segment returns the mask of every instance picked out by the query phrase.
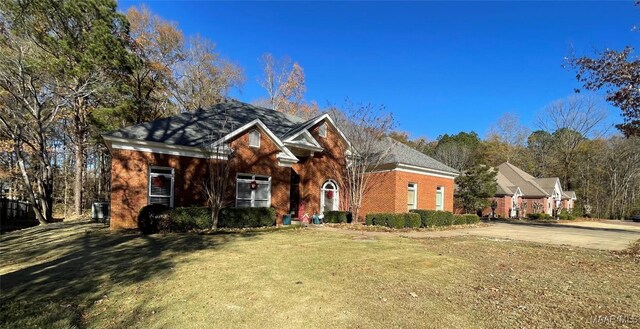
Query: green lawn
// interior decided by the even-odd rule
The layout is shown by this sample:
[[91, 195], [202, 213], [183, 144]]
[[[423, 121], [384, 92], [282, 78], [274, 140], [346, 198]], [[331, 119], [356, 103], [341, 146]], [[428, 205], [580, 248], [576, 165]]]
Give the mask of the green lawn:
[[421, 327], [469, 328], [522, 327], [590, 327], [592, 316], [620, 315], [640, 320], [640, 266], [627, 257], [618, 257], [609, 252], [477, 238], [414, 239], [333, 233], [315, 229], [305, 229], [258, 233], [209, 235], [179, 234], [140, 236], [136, 234], [113, 233], [94, 224], [55, 224], [49, 228], [38, 227], [2, 235], [0, 241], [1, 326], [21, 328], [35, 327], [56, 328], [82, 327], [99, 328], [143, 327], [148, 328], [265, 328], [352, 327], [356, 328]]

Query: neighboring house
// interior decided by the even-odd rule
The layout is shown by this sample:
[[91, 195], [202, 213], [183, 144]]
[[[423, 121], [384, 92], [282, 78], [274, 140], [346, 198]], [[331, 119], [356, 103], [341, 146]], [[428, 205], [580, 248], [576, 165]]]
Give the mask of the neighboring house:
[[[528, 214], [536, 212], [545, 213], [552, 215], [556, 209], [573, 209], [573, 204], [575, 200], [575, 192], [571, 191], [563, 191], [558, 177], [541, 178], [536, 178], [510, 163], [506, 162], [496, 167], [497, 173], [496, 179], [497, 187], [494, 199], [497, 204], [495, 215], [503, 218], [514, 217], [523, 217]], [[485, 209], [482, 215], [488, 215], [492, 209]], [[538, 209], [535, 208], [537, 203]]]
[[[208, 109], [185, 113], [117, 130], [103, 135], [104, 140], [111, 153], [111, 228], [136, 228], [138, 211], [147, 204], [162, 204], [172, 207], [204, 205], [205, 200], [202, 187], [207, 175], [207, 163], [212, 157], [221, 161], [231, 161], [230, 184], [227, 193], [228, 207], [274, 207], [279, 224], [284, 214], [290, 214], [295, 218], [304, 214], [322, 213], [329, 210], [347, 210], [348, 206], [342, 186], [350, 145], [328, 114], [322, 114], [308, 121], [279, 112], [236, 101], [228, 101]], [[365, 203], [368, 210], [405, 212], [410, 208], [453, 210], [453, 179], [457, 174], [454, 170], [404, 145], [394, 142], [393, 151], [383, 167], [376, 170], [374, 192]], [[228, 143], [229, 147], [214, 155], [205, 148], [212, 144]], [[385, 207], [371, 206], [371, 199]]]
[[[103, 135], [112, 156], [111, 173], [111, 228], [135, 228], [138, 211], [145, 205], [159, 203], [172, 207], [198, 205], [203, 205], [205, 201], [201, 186], [206, 178], [206, 166], [210, 153], [204, 151], [204, 146], [214, 142], [226, 142], [234, 152], [230, 177], [231, 185], [228, 189], [228, 205], [238, 207], [274, 207], [280, 224], [283, 214], [313, 213], [343, 209], [340, 183], [343, 179], [345, 164], [345, 154], [349, 147], [349, 143], [326, 113], [308, 121], [279, 112], [235, 101], [229, 101], [205, 110], [198, 110], [125, 128]], [[227, 154], [216, 155], [222, 161], [227, 161]]]
[[369, 181], [371, 185], [364, 197], [362, 207], [362, 215], [371, 212], [405, 212], [412, 209], [423, 209], [453, 211], [454, 179], [460, 174], [456, 170], [408, 146], [390, 138], [386, 138], [380, 144], [381, 149], [390, 150], [380, 166], [367, 174], [372, 176]]

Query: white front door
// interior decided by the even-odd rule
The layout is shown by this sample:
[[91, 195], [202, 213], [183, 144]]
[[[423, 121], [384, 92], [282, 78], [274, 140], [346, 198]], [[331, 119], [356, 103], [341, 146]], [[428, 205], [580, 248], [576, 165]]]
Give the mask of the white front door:
[[323, 184], [320, 197], [321, 201], [321, 212], [324, 213], [328, 211], [335, 211], [339, 209], [339, 198], [338, 196], [339, 192], [337, 184], [334, 181], [330, 180]]

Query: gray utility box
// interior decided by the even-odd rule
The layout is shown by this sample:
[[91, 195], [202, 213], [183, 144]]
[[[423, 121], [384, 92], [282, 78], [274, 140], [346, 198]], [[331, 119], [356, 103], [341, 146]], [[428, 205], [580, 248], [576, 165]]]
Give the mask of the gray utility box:
[[110, 218], [110, 203], [108, 202], [95, 202], [92, 204], [92, 208], [91, 215], [92, 213], [92, 218], [94, 221], [105, 222]]

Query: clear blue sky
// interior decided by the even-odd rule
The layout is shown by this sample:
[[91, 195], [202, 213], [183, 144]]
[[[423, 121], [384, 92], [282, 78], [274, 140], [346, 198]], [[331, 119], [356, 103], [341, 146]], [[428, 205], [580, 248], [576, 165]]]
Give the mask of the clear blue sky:
[[[166, 19], [175, 21], [187, 35], [198, 33], [216, 42], [222, 55], [244, 68], [247, 81], [240, 91], [233, 91], [232, 96], [247, 102], [266, 96], [256, 81], [261, 73], [259, 57], [268, 51], [279, 57], [286, 55], [304, 66], [307, 82], [306, 100], [316, 100], [322, 106], [342, 103], [347, 96], [353, 101], [382, 104], [395, 115], [400, 129], [415, 137], [424, 136], [434, 140], [440, 134], [474, 130], [481, 135], [505, 112], [517, 113], [525, 125], [535, 129], [535, 115], [549, 102], [569, 95], [579, 86], [572, 72], [561, 67], [572, 46], [577, 54], [591, 54], [596, 49], [620, 49], [626, 45], [638, 46], [639, 32], [631, 32], [631, 26], [640, 23], [640, 7], [634, 7], [633, 1], [615, 2], [379, 2], [245, 2], [119, 1], [121, 10], [144, 3], [153, 11]], [[609, 106], [611, 123], [621, 122], [619, 111]]]

